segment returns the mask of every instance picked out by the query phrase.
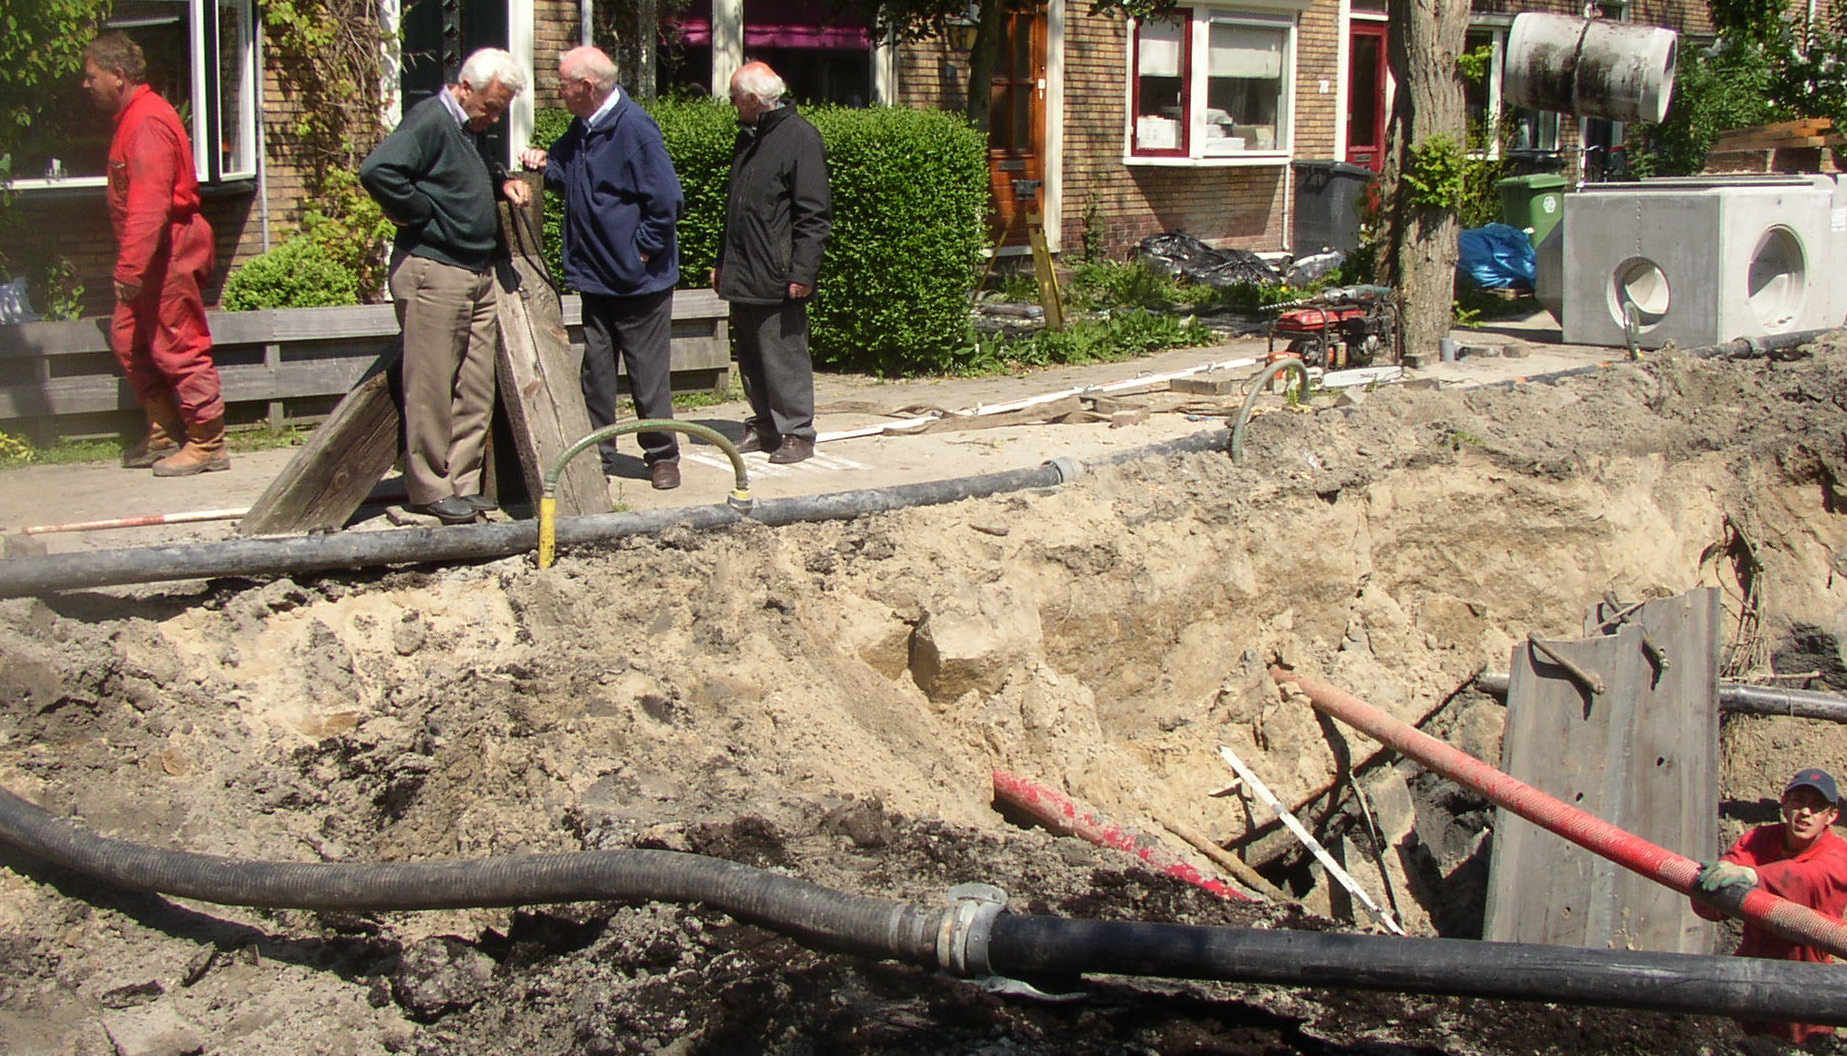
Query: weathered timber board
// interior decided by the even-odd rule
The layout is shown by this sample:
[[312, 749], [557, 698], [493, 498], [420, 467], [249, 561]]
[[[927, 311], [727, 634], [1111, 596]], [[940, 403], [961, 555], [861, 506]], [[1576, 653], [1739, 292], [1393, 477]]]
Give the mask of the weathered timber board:
[[[514, 211], [502, 205], [502, 229], [513, 252], [510, 259], [497, 262], [500, 345], [497, 365], [501, 404], [514, 437], [516, 452], [529, 496], [541, 496], [544, 476], [568, 447], [593, 431], [581, 393], [580, 356], [572, 351], [557, 293], [545, 275], [540, 241], [528, 211]], [[612, 512], [607, 483], [597, 453], [586, 450], [564, 467], [555, 490], [558, 515], [571, 516]]]
[[[1634, 769], [1630, 789], [1635, 832], [1660, 845], [1698, 860], [1714, 857], [1719, 853], [1718, 691], [1723, 619], [1721, 595], [1716, 588], [1703, 588], [1672, 598], [1649, 601], [1633, 618], [1667, 659], [1666, 668], [1659, 668], [1644, 654], [1646, 677], [1634, 716], [1632, 735]], [[1624, 903], [1631, 928], [1639, 934], [1663, 937], [1663, 945], [1649, 947], [1689, 953], [1710, 953], [1715, 929], [1690, 911], [1686, 898], [1657, 883], [1644, 883], [1633, 901]], [[1613, 613], [1597, 609], [1589, 622], [1595, 624]]]
[[238, 523], [237, 530], [242, 535], [309, 532], [342, 528], [395, 461], [400, 443], [400, 410], [391, 391], [389, 372], [401, 353], [401, 346], [394, 343], [322, 423]]
[[[1523, 644], [1514, 649], [1502, 759], [1507, 773], [1581, 810], [1668, 849], [1697, 857], [1714, 853], [1717, 823], [1717, 594], [1698, 590], [1689, 596], [1652, 603], [1616, 633], [1579, 642], [1550, 643], [1557, 652], [1606, 680], [1606, 692], [1592, 696], [1568, 678], [1557, 664]], [[1496, 816], [1485, 939], [1562, 945], [1700, 953], [1710, 952], [1710, 929], [1692, 914], [1685, 897], [1501, 809]], [[1646, 633], [1670, 655], [1669, 667], [1658, 671], [1641, 646]]]

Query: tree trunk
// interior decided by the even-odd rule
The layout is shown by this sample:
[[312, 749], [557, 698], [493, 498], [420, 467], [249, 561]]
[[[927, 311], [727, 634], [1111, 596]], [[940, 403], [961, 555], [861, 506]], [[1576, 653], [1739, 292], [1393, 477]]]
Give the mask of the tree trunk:
[[967, 103], [967, 116], [974, 127], [985, 132], [989, 126], [989, 115], [993, 73], [998, 63], [1001, 38], [1007, 15], [1006, 4], [1001, 0], [985, 0], [981, 3], [974, 42], [971, 48]]
[[1391, 26], [1389, 60], [1396, 85], [1390, 122], [1387, 158], [1381, 186], [1382, 214], [1380, 281], [1397, 289], [1401, 304], [1401, 336], [1406, 352], [1429, 351], [1450, 330], [1459, 226], [1455, 198], [1440, 205], [1413, 203], [1402, 178], [1415, 147], [1423, 147], [1435, 137], [1448, 136], [1458, 151], [1466, 149], [1464, 96], [1456, 62], [1464, 47], [1469, 9], [1468, 0], [1388, 0], [1388, 19]]

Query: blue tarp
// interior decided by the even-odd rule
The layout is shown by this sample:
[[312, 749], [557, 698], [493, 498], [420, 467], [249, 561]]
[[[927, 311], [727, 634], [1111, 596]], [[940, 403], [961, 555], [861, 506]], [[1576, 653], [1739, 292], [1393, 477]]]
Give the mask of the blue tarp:
[[1506, 224], [1495, 223], [1460, 232], [1460, 254], [1457, 267], [1478, 286], [1485, 288], [1533, 288], [1535, 273], [1535, 251], [1525, 231]]

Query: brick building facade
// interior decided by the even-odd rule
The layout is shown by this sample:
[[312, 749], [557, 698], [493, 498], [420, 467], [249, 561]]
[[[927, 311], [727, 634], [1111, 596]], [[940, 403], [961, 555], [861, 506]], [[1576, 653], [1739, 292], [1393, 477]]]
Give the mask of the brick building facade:
[[[994, 183], [998, 207], [1007, 215], [1017, 178], [1038, 179], [1048, 237], [1058, 251], [1096, 250], [1115, 257], [1149, 234], [1183, 231], [1217, 245], [1268, 251], [1290, 250], [1300, 161], [1353, 161], [1353, 95], [1366, 80], [1350, 69], [1365, 32], [1384, 40], [1383, 0], [1196, 0], [1172, 26], [1142, 25], [1065, 0], [1047, 0], [1038, 11], [1015, 16], [1009, 46], [1012, 95], [995, 95], [1016, 110], [996, 127]], [[216, 301], [229, 270], [297, 231], [307, 195], [303, 149], [294, 132], [303, 107], [282, 75], [292, 59], [258, 38], [253, 71], [260, 74], [260, 165], [206, 181], [206, 214], [217, 233], [219, 260], [207, 297]], [[90, 312], [106, 311], [113, 250], [99, 179], [17, 182], [14, 203], [24, 222], [6, 248], [15, 261], [61, 256], [73, 266]], [[463, 40], [457, 49], [497, 43], [533, 65], [534, 89], [506, 123], [511, 147], [524, 146], [533, 106], [558, 106], [553, 74], [556, 55], [584, 38], [580, 0], [455, 0], [440, 7], [487, 12], [485, 39]], [[873, 100], [896, 105], [963, 110], [969, 91], [966, 55], [937, 40], [891, 49], [865, 48]], [[750, 57], [751, 34], [766, 30], [785, 45], [801, 0], [715, 0], [710, 24], [732, 20], [740, 44], [705, 59], [713, 79]], [[1695, 43], [1710, 37], [1705, 5], [1689, 0], [1603, 0], [1605, 15], [1677, 29]], [[1475, 0], [1470, 44], [1502, 46], [1514, 13], [1539, 7], [1578, 13], [1573, 0]], [[1582, 134], [1568, 115], [1536, 129], [1572, 175]], [[209, 10], [209, 0], [136, 0], [195, 12]], [[1018, 224], [1008, 227], [1008, 241], [1023, 242]], [[384, 0], [389, 25], [400, 0]], [[86, 112], [70, 121], [104, 121]]]

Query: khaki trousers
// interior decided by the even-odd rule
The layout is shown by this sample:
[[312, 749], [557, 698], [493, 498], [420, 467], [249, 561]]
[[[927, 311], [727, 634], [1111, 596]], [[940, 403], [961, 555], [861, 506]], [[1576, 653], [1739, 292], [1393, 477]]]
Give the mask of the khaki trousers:
[[499, 334], [496, 317], [496, 288], [491, 271], [475, 272], [427, 258], [399, 253], [392, 260], [388, 281], [403, 335], [402, 369], [406, 447], [405, 479], [409, 502], [423, 506], [453, 495], [470, 495], [480, 493], [485, 446], [495, 397], [495, 363]]

